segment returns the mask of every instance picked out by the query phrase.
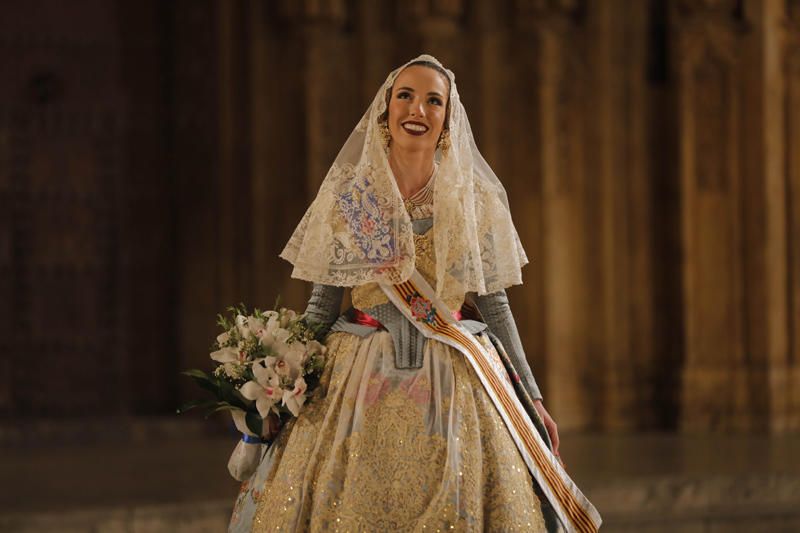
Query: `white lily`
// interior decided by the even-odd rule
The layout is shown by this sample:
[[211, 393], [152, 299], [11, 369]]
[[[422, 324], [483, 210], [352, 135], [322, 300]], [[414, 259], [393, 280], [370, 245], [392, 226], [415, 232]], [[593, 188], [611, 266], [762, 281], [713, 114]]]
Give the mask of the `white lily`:
[[275, 311], [268, 311], [264, 313], [267, 318], [268, 323], [279, 321], [280, 317], [279, 313]]
[[290, 377], [291, 369], [288, 363], [282, 359], [278, 359], [275, 364], [275, 372], [281, 377]]
[[284, 391], [282, 401], [283, 405], [285, 405], [295, 417], [299, 415], [300, 410], [305, 402], [306, 398], [305, 394], [307, 387], [305, 380], [301, 377], [300, 377], [295, 380], [294, 390], [288, 391]]
[[288, 346], [282, 357], [289, 368], [287, 375], [293, 379], [302, 374], [302, 370], [307, 358], [305, 346], [301, 343], [297, 342]]
[[260, 338], [260, 344], [278, 355], [282, 355], [287, 351], [289, 346], [286, 342], [292, 334], [287, 330], [276, 326], [271, 332], [268, 327], [266, 331]]
[[280, 326], [285, 329], [290, 323], [296, 319], [297, 315], [295, 311], [288, 309], [282, 308], [280, 311]]
[[241, 394], [247, 399], [256, 401], [256, 407], [263, 419], [268, 415], [272, 407], [277, 401], [281, 399], [283, 390], [280, 387], [280, 378], [270, 366], [266, 368], [258, 361], [253, 363], [252, 369], [255, 379], [254, 381], [249, 381], [243, 385], [240, 390]]
[[222, 363], [226, 363], [237, 362], [243, 359], [242, 355], [238, 349], [234, 347], [225, 347], [210, 354], [211, 359], [218, 362]]
[[291, 336], [293, 334], [289, 330], [282, 328], [276, 328], [273, 333], [273, 336], [277, 342], [285, 344]]
[[257, 336], [258, 336], [262, 343], [263, 344], [270, 341], [274, 338], [274, 334], [275, 330], [279, 327], [279, 321], [277, 315], [278, 314], [271, 310], [272, 315], [268, 315], [265, 326], [264, 327]]
[[263, 319], [252, 317], [247, 318], [247, 327], [251, 334], [258, 337], [262, 332], [265, 328], [265, 324]]
[[252, 334], [248, 326], [248, 318], [243, 315], [237, 315], [235, 320], [237, 328], [242, 339], [248, 339]]
[[217, 336], [216, 339], [217, 342], [220, 346], [227, 342], [230, 339], [230, 335], [227, 331]]

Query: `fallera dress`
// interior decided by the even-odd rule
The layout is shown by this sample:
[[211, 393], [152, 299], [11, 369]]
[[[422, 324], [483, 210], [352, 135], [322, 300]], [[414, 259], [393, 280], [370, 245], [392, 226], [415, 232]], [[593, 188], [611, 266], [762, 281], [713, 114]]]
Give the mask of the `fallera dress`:
[[[544, 531], [557, 529], [546, 499], [542, 497], [501, 418], [470, 365], [458, 351], [438, 341], [425, 339], [401, 316], [374, 282], [351, 289], [353, 308], [339, 317], [343, 288], [315, 284], [307, 312], [313, 318], [329, 326], [327, 362], [323, 378], [299, 417], [288, 422], [265, 453], [256, 472], [242, 484], [229, 524], [229, 532], [262, 531]], [[518, 394], [529, 412], [533, 411], [531, 399], [541, 398], [522, 349], [504, 291], [480, 297], [472, 294], [446, 302], [451, 309], [473, 310], [483, 320], [460, 320], [496, 358], [500, 358], [517, 383]], [[434, 175], [424, 188], [405, 202], [413, 225], [417, 269], [431, 284], [435, 285], [432, 206]], [[546, 432], [536, 416], [538, 431], [546, 438]]]

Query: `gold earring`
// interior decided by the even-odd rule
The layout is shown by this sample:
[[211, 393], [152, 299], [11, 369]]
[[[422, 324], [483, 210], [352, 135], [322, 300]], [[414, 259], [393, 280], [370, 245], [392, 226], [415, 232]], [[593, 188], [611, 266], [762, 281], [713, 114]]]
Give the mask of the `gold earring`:
[[388, 149], [391, 140], [391, 136], [390, 131], [388, 126], [388, 122], [384, 121], [379, 123], [379, 133], [382, 139], [383, 143], [385, 149]]
[[447, 155], [451, 144], [450, 141], [450, 134], [449, 129], [445, 129], [441, 134], [439, 140], [437, 144], [437, 148], [441, 150], [443, 156]]

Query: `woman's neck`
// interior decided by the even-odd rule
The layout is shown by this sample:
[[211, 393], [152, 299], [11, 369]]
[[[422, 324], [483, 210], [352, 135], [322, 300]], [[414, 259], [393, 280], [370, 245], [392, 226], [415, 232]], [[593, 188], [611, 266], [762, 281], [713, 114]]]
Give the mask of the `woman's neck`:
[[425, 151], [411, 152], [393, 149], [390, 152], [388, 160], [398, 186], [400, 192], [403, 198], [408, 198], [414, 195], [425, 186], [432, 175], [434, 170], [434, 151]]

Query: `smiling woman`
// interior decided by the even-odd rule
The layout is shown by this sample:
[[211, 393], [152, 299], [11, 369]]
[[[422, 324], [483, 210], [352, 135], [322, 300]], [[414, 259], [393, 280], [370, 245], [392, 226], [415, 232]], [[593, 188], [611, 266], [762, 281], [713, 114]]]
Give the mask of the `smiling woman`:
[[402, 196], [407, 198], [412, 196], [425, 186], [433, 174], [435, 151], [447, 134], [446, 124], [449, 93], [449, 80], [444, 72], [439, 70], [431, 63], [418, 62], [403, 69], [388, 95], [387, 112], [382, 118], [382, 129], [388, 129], [389, 163]]
[[[405, 531], [454, 529], [460, 531], [596, 531], [601, 517], [565, 473], [558, 460], [558, 431], [546, 410], [521, 345], [504, 289], [521, 281], [521, 268], [527, 261], [510, 216], [505, 190], [477, 149], [452, 73], [430, 56], [421, 56], [391, 73], [340, 152], [314, 200], [280, 256], [294, 264], [293, 277], [315, 282], [307, 314], [327, 329], [328, 360], [321, 384], [305, 411], [282, 428], [266, 452], [257, 471], [243, 483], [230, 524], [230, 531], [305, 530]], [[353, 308], [339, 316], [344, 287], [351, 287]]]

